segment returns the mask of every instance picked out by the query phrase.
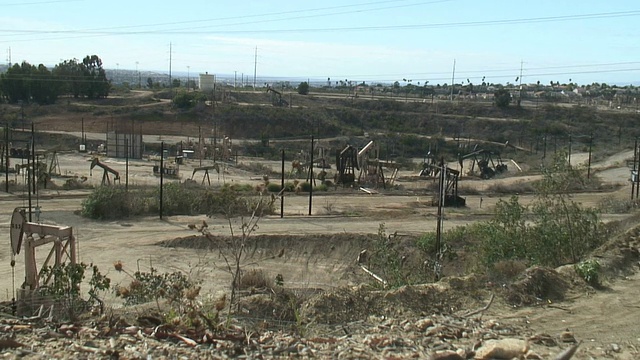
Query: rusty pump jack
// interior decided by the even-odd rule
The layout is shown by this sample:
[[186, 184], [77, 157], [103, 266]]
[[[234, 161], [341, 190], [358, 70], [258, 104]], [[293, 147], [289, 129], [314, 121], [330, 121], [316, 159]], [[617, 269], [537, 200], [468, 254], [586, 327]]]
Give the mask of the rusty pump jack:
[[92, 160], [90, 168], [90, 176], [92, 171], [94, 167], [98, 166], [104, 170], [101, 185], [107, 185], [105, 184], [111, 185], [111, 180], [109, 174], [113, 174], [113, 181], [115, 185], [116, 180], [119, 184], [120, 182], [119, 172], [100, 162], [97, 157]]

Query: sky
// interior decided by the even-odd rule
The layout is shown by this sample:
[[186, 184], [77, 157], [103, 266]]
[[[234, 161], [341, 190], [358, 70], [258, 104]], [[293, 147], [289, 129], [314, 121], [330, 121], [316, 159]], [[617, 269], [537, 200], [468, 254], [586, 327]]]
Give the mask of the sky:
[[255, 73], [261, 83], [281, 78], [305, 81], [350, 81], [372, 83], [430, 84], [465, 83], [518, 83], [551, 82], [589, 84], [593, 82], [624, 85], [640, 83], [640, 2], [636, 0], [601, 1], [583, 0], [539, 0], [535, 1], [491, 0], [329, 0], [319, 1], [259, 0], [230, 1], [192, 0], [181, 1], [114, 0], [102, 2], [85, 0], [0, 0], [0, 45], [5, 63], [25, 61], [52, 67], [61, 61], [95, 54], [101, 58], [105, 69], [135, 69], [177, 74], [229, 74], [252, 79]]

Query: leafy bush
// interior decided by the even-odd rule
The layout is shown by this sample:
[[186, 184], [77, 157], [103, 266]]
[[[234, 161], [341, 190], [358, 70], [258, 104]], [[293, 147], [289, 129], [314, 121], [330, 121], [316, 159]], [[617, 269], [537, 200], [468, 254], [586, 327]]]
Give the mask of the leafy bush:
[[[270, 183], [267, 185], [267, 189], [270, 193], [271, 192], [279, 193], [281, 191], [281, 187], [280, 183]], [[285, 182], [285, 192], [292, 192], [296, 189], [294, 183], [290, 182]]]
[[591, 208], [585, 208], [572, 200], [570, 193], [573, 184], [582, 182], [580, 173], [568, 165], [564, 155], [560, 154], [549, 168], [543, 169], [543, 179], [535, 186], [538, 192], [535, 200], [529, 208], [519, 203], [518, 199], [515, 195], [507, 201], [501, 200], [496, 204], [494, 218], [488, 222], [477, 225], [477, 236], [481, 240], [478, 248], [483, 263], [490, 269], [492, 265], [503, 260], [522, 260], [536, 265], [557, 266], [568, 263], [576, 263], [587, 253], [603, 243], [605, 231], [599, 219], [597, 211]]
[[165, 273], [158, 273], [153, 269], [149, 272], [136, 272], [131, 276], [132, 280], [127, 287], [119, 287], [115, 289], [115, 295], [124, 299], [124, 305], [133, 305], [166, 299], [172, 302], [177, 302], [184, 298], [186, 292], [190, 289], [194, 288], [198, 285], [190, 280], [186, 275], [181, 272]]
[[[252, 185], [226, 185], [218, 190], [214, 190], [184, 183], [170, 183], [163, 186], [163, 215], [183, 215], [206, 214], [210, 216], [219, 214], [232, 217], [250, 214], [257, 201], [252, 197], [241, 194], [246, 191], [253, 191]], [[159, 210], [159, 189], [131, 189], [127, 191], [122, 187], [101, 187], [95, 189], [82, 204], [82, 215], [94, 219], [117, 219], [146, 214], [157, 214]], [[272, 214], [274, 210], [272, 202], [262, 202], [260, 210], [267, 214]]]
[[598, 261], [594, 260], [586, 260], [574, 265], [575, 270], [577, 274], [581, 277], [588, 283], [593, 286], [598, 286], [600, 283], [599, 279], [599, 275], [601, 267]]
[[127, 192], [123, 186], [103, 186], [95, 189], [82, 203], [82, 215], [94, 219], [114, 219], [125, 218], [131, 216], [139, 215], [145, 213], [147, 203], [146, 196], [141, 196], [140, 192]]
[[[110, 279], [102, 274], [96, 265], [81, 263], [71, 264], [64, 263], [54, 266], [44, 266], [39, 275], [42, 279], [51, 276], [52, 282], [45, 286], [40, 287], [38, 291], [41, 296], [51, 296], [55, 301], [60, 303], [67, 309], [69, 319], [74, 319], [78, 314], [76, 307], [78, 303], [91, 304], [97, 301], [102, 307], [103, 303], [98, 297], [99, 291], [108, 290], [110, 287]], [[85, 278], [85, 271], [89, 266], [92, 270], [92, 275], [89, 284], [88, 294], [90, 298], [86, 303], [81, 297], [80, 286]]]
[[191, 92], [179, 91], [173, 98], [173, 103], [177, 108], [184, 109], [190, 108], [194, 106], [199, 102], [206, 100], [206, 95], [200, 92]]

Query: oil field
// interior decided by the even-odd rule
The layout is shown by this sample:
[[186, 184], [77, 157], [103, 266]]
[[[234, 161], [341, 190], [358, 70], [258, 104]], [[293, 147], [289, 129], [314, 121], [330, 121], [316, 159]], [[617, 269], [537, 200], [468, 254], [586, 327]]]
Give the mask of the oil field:
[[518, 92], [518, 101], [497, 107], [493, 93], [464, 96], [401, 94], [346, 87], [342, 89], [313, 88], [304, 96], [292, 88], [237, 89], [222, 85], [211, 94], [180, 90], [122, 90], [102, 100], [66, 98], [47, 106], [1, 104], [0, 224], [7, 246], [0, 254], [1, 328], [14, 336], [0, 341], [0, 348], [16, 356], [74, 353], [86, 358], [268, 357], [490, 359], [548, 359], [639, 358], [640, 341], [635, 320], [640, 304], [638, 182], [639, 154], [636, 104], [622, 102], [619, 107], [598, 99], [550, 101]]

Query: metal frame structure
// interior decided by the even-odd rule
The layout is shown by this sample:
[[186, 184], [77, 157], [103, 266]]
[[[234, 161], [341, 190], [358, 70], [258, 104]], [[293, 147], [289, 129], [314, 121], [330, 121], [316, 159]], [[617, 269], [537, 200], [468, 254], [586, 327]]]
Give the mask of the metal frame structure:
[[361, 169], [358, 165], [358, 152], [356, 148], [351, 145], [347, 145], [343, 150], [336, 154], [336, 170], [337, 168], [335, 183], [337, 184], [341, 184], [344, 186], [349, 186], [355, 184], [355, 171]]
[[[433, 173], [440, 174], [440, 179], [445, 181], [442, 187], [444, 194], [442, 197], [444, 207], [462, 207], [466, 206], [466, 200], [458, 195], [458, 184], [460, 172], [454, 169], [449, 168], [443, 164], [442, 166], [432, 165], [428, 165]], [[433, 206], [437, 206], [440, 201], [440, 194], [433, 197], [432, 204]], [[444, 177], [440, 172], [444, 170]]]
[[[18, 299], [23, 297], [43, 286], [49, 285], [53, 279], [51, 272], [47, 277], [42, 280], [40, 274], [44, 268], [50, 266], [59, 266], [67, 261], [71, 264], [75, 264], [77, 259], [76, 242], [72, 227], [64, 226], [58, 226], [28, 222], [25, 215], [26, 213], [24, 208], [16, 208], [12, 214], [11, 225], [11, 237], [12, 259], [23, 250], [25, 262], [25, 280], [18, 294]], [[39, 268], [36, 259], [36, 249], [49, 244], [52, 246], [47, 257]], [[50, 264], [53, 258], [53, 265]]]

